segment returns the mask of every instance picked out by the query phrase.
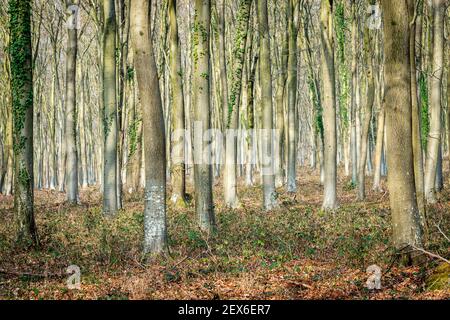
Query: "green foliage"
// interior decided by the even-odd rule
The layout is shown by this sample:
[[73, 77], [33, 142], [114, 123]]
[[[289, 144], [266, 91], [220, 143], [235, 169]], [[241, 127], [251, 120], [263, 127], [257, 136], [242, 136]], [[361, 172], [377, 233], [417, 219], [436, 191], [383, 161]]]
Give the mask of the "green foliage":
[[9, 47], [11, 74], [12, 105], [13, 119], [14, 152], [17, 154], [23, 151], [26, 143], [26, 139], [22, 134], [25, 125], [26, 115], [29, 109], [33, 107], [32, 72], [31, 25], [31, 1], [10, 0], [9, 6], [11, 42]]
[[425, 72], [420, 72], [419, 79], [420, 104], [421, 112], [421, 126], [422, 132], [421, 130], [422, 137], [421, 137], [423, 149], [427, 149], [427, 141], [430, 127], [429, 114], [429, 106], [428, 85], [427, 76]]
[[135, 71], [133, 67], [131, 66], [127, 66], [126, 71], [126, 79], [127, 81], [131, 81], [133, 80], [135, 75]]
[[138, 137], [138, 130], [140, 125], [141, 125], [142, 120], [141, 118], [137, 118], [135, 119], [130, 124], [128, 129], [129, 141], [129, 157], [132, 157], [135, 153], [137, 149], [137, 147], [140, 142], [140, 137]]
[[247, 40], [251, 1], [249, 0], [241, 0], [239, 6], [237, 17], [237, 28], [234, 41], [233, 52], [233, 60], [235, 64], [232, 76], [232, 80], [231, 93], [228, 104], [227, 128], [229, 126], [232, 113], [239, 101], [238, 100], [240, 95], [242, 78], [242, 74], [244, 66], [245, 51], [245, 47]]
[[314, 126], [316, 131], [320, 136], [323, 140], [324, 132], [323, 113], [323, 109], [318, 97], [317, 90], [314, 80], [310, 76], [308, 79], [308, 84], [311, 95], [316, 117], [315, 118], [315, 122]]

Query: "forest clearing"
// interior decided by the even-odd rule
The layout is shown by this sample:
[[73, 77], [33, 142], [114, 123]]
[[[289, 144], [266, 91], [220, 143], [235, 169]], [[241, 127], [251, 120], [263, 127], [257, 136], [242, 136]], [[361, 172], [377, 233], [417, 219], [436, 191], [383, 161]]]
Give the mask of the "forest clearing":
[[0, 0], [0, 300], [450, 300], [450, 0], [437, 0]]

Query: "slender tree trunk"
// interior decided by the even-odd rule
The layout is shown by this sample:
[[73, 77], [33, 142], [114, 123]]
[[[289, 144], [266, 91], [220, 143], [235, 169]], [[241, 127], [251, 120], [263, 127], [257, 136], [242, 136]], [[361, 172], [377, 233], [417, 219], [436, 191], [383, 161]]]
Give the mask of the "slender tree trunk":
[[382, 0], [384, 25], [385, 43], [384, 47], [385, 59], [385, 95], [387, 139], [387, 156], [389, 172], [388, 177], [388, 185], [390, 196], [390, 203], [392, 215], [393, 235], [393, 243], [395, 248], [403, 253], [403, 264], [412, 262], [411, 246], [422, 247], [422, 231], [420, 227], [419, 214], [416, 200], [413, 161], [411, 102], [411, 72], [409, 59], [404, 59], [410, 55], [410, 25], [410, 17], [406, 14], [408, 10], [407, 0], [403, 0], [394, 2], [390, 0]]
[[[5, 132], [6, 130], [5, 137], [5, 164], [6, 168], [5, 170], [5, 174], [3, 178], [3, 184], [2, 188], [0, 192], [5, 195], [11, 195], [13, 190], [13, 175], [14, 163], [13, 158], [14, 160], [13, 141], [13, 115], [10, 108], [6, 108], [6, 117], [5, 122], [6, 120]], [[9, 78], [8, 81], [12, 81]], [[8, 101], [10, 103], [9, 98]]]
[[134, 57], [140, 101], [142, 105], [145, 157], [145, 177], [146, 181], [145, 188], [144, 231], [144, 253], [155, 254], [162, 253], [167, 247], [166, 206], [166, 165], [164, 120], [160, 89], [150, 32], [149, 15], [150, 0], [132, 0], [131, 5], [131, 27], [133, 39]]
[[385, 119], [385, 104], [383, 100], [379, 113], [377, 124], [378, 125], [377, 130], [377, 137], [375, 151], [374, 179], [373, 186], [373, 190], [377, 192], [381, 192], [382, 190], [381, 186], [382, 162], [382, 158], [384, 146]]
[[361, 202], [366, 198], [365, 186], [365, 178], [369, 139], [369, 133], [372, 116], [372, 113], [375, 96], [375, 83], [373, 65], [372, 49], [371, 45], [373, 42], [371, 33], [372, 31], [368, 28], [364, 28], [364, 52], [367, 70], [367, 74], [366, 74], [368, 83], [367, 88], [367, 95], [364, 111], [364, 119], [362, 129], [360, 149], [360, 158], [358, 172], [358, 198]]
[[263, 158], [261, 162], [261, 167], [263, 183], [264, 205], [264, 209], [268, 211], [278, 206], [277, 199], [277, 194], [275, 188], [274, 160], [275, 156], [274, 152], [272, 132], [273, 128], [272, 74], [271, 73], [270, 46], [270, 40], [268, 18], [267, 0], [257, 0], [257, 11], [259, 28], [260, 52], [260, 71], [261, 93], [262, 115], [262, 152]]
[[351, 134], [350, 132], [351, 139], [350, 143], [352, 163], [352, 183], [356, 186], [358, 175], [358, 169], [357, 162], [358, 164], [357, 151], [357, 126], [356, 122], [357, 112], [357, 104], [356, 100], [357, 90], [357, 53], [358, 55], [357, 48], [358, 31], [357, 22], [357, 5], [355, 1], [356, 0], [352, 0], [352, 23], [351, 30], [352, 38], [351, 40], [352, 54], [351, 75], [352, 73], [351, 88], [350, 92], [351, 94]]
[[210, 129], [211, 123], [210, 84], [210, 26], [211, 8], [209, 0], [195, 0], [195, 13], [192, 39], [193, 45], [193, 91], [194, 97], [193, 101], [194, 141], [194, 164], [195, 196], [195, 203], [199, 226], [201, 229], [209, 234], [215, 230], [215, 222], [213, 202], [212, 185], [211, 145], [203, 141], [204, 132]]
[[[285, 178], [284, 161], [284, 150], [286, 149], [285, 138], [285, 110], [284, 106], [285, 98], [285, 93], [287, 78], [287, 72], [289, 52], [289, 39], [288, 35], [289, 31], [288, 28], [289, 26], [287, 22], [285, 31], [281, 36], [281, 49], [279, 61], [278, 76], [276, 77], [275, 104], [275, 126], [277, 131], [274, 141], [274, 159], [275, 181], [275, 185], [278, 189], [283, 186]], [[288, 14], [284, 15], [288, 20]]]
[[182, 81], [183, 73], [181, 63], [181, 51], [179, 43], [178, 29], [176, 13], [177, 11], [177, 5], [176, 0], [169, 0], [169, 21], [170, 51], [170, 76], [172, 95], [172, 126], [176, 141], [174, 141], [175, 146], [172, 150], [172, 194], [171, 201], [177, 205], [185, 206], [186, 202], [185, 185], [185, 123], [184, 100]]
[[78, 45], [77, 40], [78, 35], [77, 26], [78, 7], [75, 5], [75, 1], [68, 4], [68, 12], [72, 18], [72, 23], [67, 24], [68, 36], [68, 42], [66, 66], [66, 133], [65, 137], [66, 151], [66, 187], [67, 201], [70, 203], [79, 203], [78, 178], [78, 162], [77, 139], [77, 116], [76, 77], [76, 69]]
[[10, 34], [11, 40], [9, 50], [10, 54], [11, 76], [13, 131], [13, 140], [15, 161], [14, 188], [14, 208], [17, 231], [16, 235], [19, 243], [25, 245], [36, 245], [38, 241], [33, 208], [34, 195], [33, 190], [33, 90], [32, 51], [31, 38], [31, 1], [21, 0], [9, 0], [10, 22]]
[[444, 21], [445, 11], [444, 0], [432, 0], [433, 22], [433, 33], [432, 76], [430, 77], [431, 85], [430, 125], [427, 147], [427, 154], [425, 170], [425, 194], [426, 200], [430, 203], [436, 202], [436, 192], [435, 183], [437, 170], [439, 151], [441, 140], [441, 114], [442, 110], [441, 101], [441, 95], [442, 91], [441, 87], [443, 74], [444, 32]]
[[103, 212], [107, 215], [114, 216], [118, 209], [117, 184], [117, 116], [116, 81], [116, 25], [115, 4], [115, 0], [104, 0], [103, 4], [104, 18], [103, 53], [103, 104], [104, 112], [103, 116], [104, 134], [104, 170]]
[[232, 70], [232, 78], [230, 95], [228, 100], [227, 119], [225, 126], [226, 130], [225, 134], [226, 148], [224, 180], [225, 204], [232, 208], [238, 207], [239, 203], [237, 195], [237, 165], [238, 161], [237, 154], [237, 129], [239, 129], [239, 107], [242, 88], [242, 81], [247, 40], [249, 20], [250, 16], [251, 0], [240, 0], [237, 16], [236, 34], [233, 44], [233, 59], [234, 67]]
[[[413, 151], [414, 163], [414, 171], [417, 203], [420, 216], [420, 221], [422, 229], [425, 231], [426, 221], [426, 213], [424, 191], [424, 178], [423, 157], [423, 153], [421, 139], [421, 133], [420, 116], [421, 116], [419, 99], [417, 81], [416, 49], [416, 45], [421, 46], [421, 34], [417, 34], [416, 26], [417, 20], [411, 24], [410, 47], [411, 79], [411, 96], [412, 118]], [[415, 0], [408, 0], [410, 10], [409, 14], [412, 18], [416, 14], [420, 14], [419, 12], [415, 12]]]
[[322, 73], [324, 92], [323, 102], [324, 142], [324, 194], [323, 209], [328, 210], [333, 210], [337, 208], [336, 184], [337, 176], [337, 167], [336, 162], [337, 152], [336, 109], [335, 79], [334, 56], [333, 29], [333, 2], [330, 0], [322, 0], [320, 13], [321, 31], [321, 57]]
[[297, 48], [298, 44], [297, 43], [298, 29], [294, 18], [294, 14], [298, 4], [296, 0], [289, 0], [289, 46], [288, 69], [288, 78], [287, 82], [288, 90], [288, 159], [287, 178], [288, 182], [287, 188], [288, 192], [296, 192], [297, 188], [296, 183], [296, 171], [297, 155], [296, 134], [296, 130], [298, 123], [296, 116], [297, 92]]
[[[447, 41], [447, 57], [448, 59], [447, 64], [447, 131], [448, 147], [449, 167], [450, 165], [450, 58], [449, 59], [448, 57], [450, 57], [450, 41], [448, 39]], [[450, 28], [450, 23], [448, 23], [449, 20], [447, 19], [447, 24], [449, 30]]]

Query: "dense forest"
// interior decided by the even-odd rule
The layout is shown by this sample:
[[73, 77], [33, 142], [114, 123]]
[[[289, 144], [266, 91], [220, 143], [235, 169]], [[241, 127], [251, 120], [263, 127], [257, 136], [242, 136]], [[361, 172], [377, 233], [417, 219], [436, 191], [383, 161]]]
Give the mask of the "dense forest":
[[0, 299], [450, 299], [450, 9], [446, 0], [0, 0]]

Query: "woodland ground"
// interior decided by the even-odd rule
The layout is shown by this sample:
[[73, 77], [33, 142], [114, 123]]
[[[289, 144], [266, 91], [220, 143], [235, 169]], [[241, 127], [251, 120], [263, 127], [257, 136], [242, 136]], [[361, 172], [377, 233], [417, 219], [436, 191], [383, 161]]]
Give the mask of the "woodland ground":
[[[41, 248], [28, 251], [15, 247], [13, 239], [13, 198], [0, 196], [0, 298], [5, 299], [435, 299], [450, 298], [448, 283], [448, 267], [430, 258], [420, 267], [397, 267], [390, 244], [390, 214], [387, 193], [378, 194], [371, 191], [371, 179], [368, 179], [368, 198], [366, 202], [356, 202], [356, 191], [341, 174], [338, 190], [341, 208], [336, 213], [325, 213], [320, 210], [322, 192], [317, 175], [301, 167], [297, 195], [290, 195], [280, 190], [280, 208], [268, 213], [261, 211], [262, 188], [240, 186], [239, 191], [242, 207], [236, 210], [224, 209], [221, 200], [221, 185], [214, 186], [218, 232], [215, 238], [208, 240], [195, 228], [194, 206], [181, 210], [175, 210], [169, 205], [168, 217], [170, 254], [151, 264], [145, 264], [140, 254], [143, 235], [143, 207], [142, 194], [128, 195], [123, 209], [114, 221], [102, 217], [100, 192], [94, 188], [84, 189], [81, 194], [82, 205], [75, 207], [64, 204], [64, 194], [53, 191], [36, 191], [35, 212]], [[449, 258], [449, 244], [436, 226], [448, 233], [450, 229], [450, 187], [447, 183], [438, 204], [428, 209], [430, 235], [426, 249]], [[366, 267], [375, 263], [383, 269], [382, 290], [371, 292], [364, 287], [367, 279]], [[81, 268], [81, 290], [67, 290], [65, 269], [74, 263]], [[434, 277], [438, 265], [447, 273], [442, 277]]]

